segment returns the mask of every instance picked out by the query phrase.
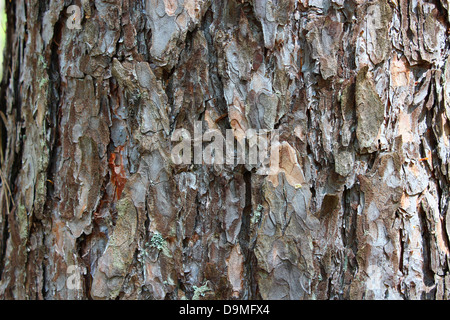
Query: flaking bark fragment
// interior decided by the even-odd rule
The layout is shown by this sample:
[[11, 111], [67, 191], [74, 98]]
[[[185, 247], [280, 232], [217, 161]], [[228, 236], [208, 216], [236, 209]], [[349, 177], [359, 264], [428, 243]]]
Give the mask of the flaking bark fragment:
[[375, 86], [371, 77], [367, 66], [360, 70], [356, 79], [356, 90], [355, 94], [356, 104], [356, 111], [357, 123], [356, 134], [361, 152], [373, 152], [377, 149], [378, 143], [377, 137], [382, 123], [383, 123], [385, 110], [384, 104], [375, 89]]

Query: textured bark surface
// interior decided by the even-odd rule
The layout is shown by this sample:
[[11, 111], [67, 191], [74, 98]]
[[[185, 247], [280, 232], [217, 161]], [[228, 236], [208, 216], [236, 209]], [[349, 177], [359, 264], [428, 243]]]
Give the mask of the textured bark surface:
[[[450, 102], [449, 27], [448, 1], [382, 0], [375, 1], [291, 0], [79, 0], [7, 1], [8, 30], [3, 81], [1, 88], [2, 134], [0, 218], [0, 298], [9, 299], [448, 299], [450, 295], [449, 254]], [[192, 134], [199, 119], [206, 128], [224, 130], [279, 129], [281, 174], [274, 176], [257, 175], [258, 165], [174, 165], [169, 154], [176, 143], [171, 141], [173, 130], [183, 128]], [[81, 29], [69, 29], [69, 5], [79, 5], [82, 14]], [[80, 274], [81, 286], [74, 289], [68, 286], [70, 276]]]

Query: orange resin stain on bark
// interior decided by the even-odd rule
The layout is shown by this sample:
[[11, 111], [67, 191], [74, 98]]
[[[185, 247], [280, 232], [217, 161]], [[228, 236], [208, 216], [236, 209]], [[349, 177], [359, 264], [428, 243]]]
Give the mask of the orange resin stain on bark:
[[115, 152], [111, 154], [109, 160], [109, 164], [111, 171], [111, 182], [116, 186], [116, 192], [117, 200], [120, 199], [122, 193], [124, 188], [127, 181], [126, 174], [123, 164], [123, 157], [122, 153], [123, 149], [123, 146], [116, 148]]

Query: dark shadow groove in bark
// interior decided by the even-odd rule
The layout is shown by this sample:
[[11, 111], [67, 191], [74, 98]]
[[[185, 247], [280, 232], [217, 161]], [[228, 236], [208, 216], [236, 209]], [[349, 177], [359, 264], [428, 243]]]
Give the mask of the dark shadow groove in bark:
[[49, 161], [46, 174], [46, 197], [41, 215], [41, 217], [38, 217], [43, 227], [42, 230], [43, 238], [42, 236], [44, 256], [42, 260], [42, 276], [43, 280], [42, 287], [42, 297], [46, 300], [47, 293], [46, 289], [47, 283], [47, 271], [48, 264], [45, 257], [47, 256], [50, 250], [46, 244], [46, 232], [50, 229], [45, 227], [46, 223], [51, 228], [51, 220], [54, 197], [54, 185], [53, 181], [56, 174], [56, 168], [57, 164], [60, 135], [60, 122], [61, 116], [60, 112], [61, 92], [61, 83], [59, 57], [59, 43], [61, 43], [63, 24], [63, 12], [60, 12], [59, 18], [54, 27], [54, 33], [51, 42], [49, 56], [47, 59], [49, 67], [47, 70], [49, 80], [48, 97], [48, 114], [44, 120], [50, 133], [48, 144], [49, 156]]
[[[42, 267], [41, 265], [42, 271], [42, 282], [41, 287], [42, 285], [41, 291], [42, 299], [45, 300], [46, 296], [46, 285], [47, 281], [46, 262], [45, 256], [44, 254], [44, 259], [42, 259]], [[45, 229], [43, 226], [42, 237], [42, 242], [45, 247], [46, 241], [46, 236]]]
[[[427, 215], [424, 209], [420, 206], [418, 209], [420, 221], [421, 232], [423, 247], [422, 246], [423, 264], [423, 272], [424, 276], [423, 279], [426, 286], [431, 287], [435, 285], [434, 277], [434, 273], [431, 266], [431, 243], [430, 232]], [[426, 294], [428, 299], [430, 293]]]
[[53, 199], [53, 191], [54, 187], [52, 182], [54, 174], [56, 173], [56, 167], [58, 156], [58, 147], [60, 143], [60, 127], [61, 111], [60, 107], [61, 93], [61, 83], [59, 57], [59, 43], [61, 42], [63, 25], [62, 18], [62, 13], [60, 13], [59, 21], [55, 24], [54, 31], [54, 36], [51, 41], [50, 60], [48, 72], [49, 80], [48, 110], [49, 114], [46, 118], [47, 124], [51, 130], [49, 145], [49, 164], [47, 170], [47, 199]]
[[343, 215], [343, 225], [341, 228], [343, 243], [344, 247], [350, 248], [356, 257], [358, 247], [356, 234], [357, 220], [357, 208], [359, 204], [359, 195], [360, 191], [357, 185], [355, 185], [350, 189], [344, 188], [343, 196], [342, 197], [344, 214]]
[[245, 186], [245, 205], [243, 211], [241, 229], [238, 236], [238, 240], [241, 247], [244, 258], [244, 264], [245, 268], [244, 273], [244, 277], [246, 284], [244, 287], [250, 289], [246, 292], [244, 291], [243, 299], [257, 299], [257, 285], [254, 265], [255, 267], [256, 258], [255, 254], [250, 246], [250, 240], [251, 229], [250, 229], [252, 210], [253, 207], [252, 202], [252, 171], [245, 171], [243, 175]]

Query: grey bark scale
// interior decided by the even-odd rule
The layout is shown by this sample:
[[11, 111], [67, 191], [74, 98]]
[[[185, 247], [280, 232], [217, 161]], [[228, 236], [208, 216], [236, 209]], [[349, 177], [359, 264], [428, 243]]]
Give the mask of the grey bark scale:
[[[420, 1], [260, 0], [248, 1], [226, 0], [111, 0], [47, 1], [26, 0], [7, 3], [8, 31], [0, 103], [1, 121], [0, 252], [0, 298], [9, 299], [449, 299], [449, 164], [450, 66], [448, 62], [448, 1]], [[170, 158], [173, 130], [184, 128], [192, 134], [199, 119], [204, 129], [217, 129], [225, 135], [225, 129], [277, 129], [280, 133], [280, 175], [259, 176], [259, 165], [175, 165]], [[68, 5], [81, 7], [81, 29], [69, 29]]]

